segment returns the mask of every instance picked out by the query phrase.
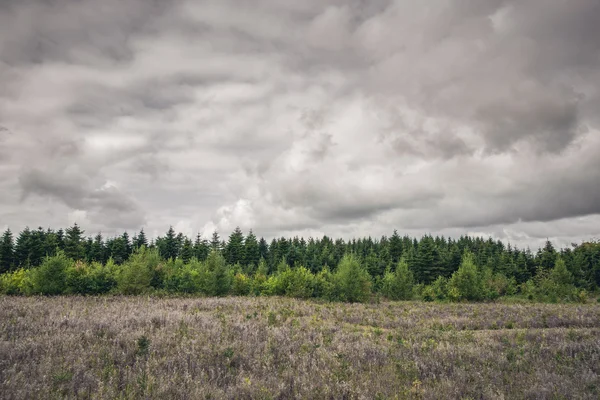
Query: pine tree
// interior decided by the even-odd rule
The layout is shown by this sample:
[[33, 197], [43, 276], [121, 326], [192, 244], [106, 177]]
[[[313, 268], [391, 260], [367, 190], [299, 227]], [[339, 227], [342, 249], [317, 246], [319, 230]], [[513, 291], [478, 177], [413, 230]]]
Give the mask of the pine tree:
[[412, 271], [410, 271], [405, 258], [401, 258], [396, 267], [394, 272], [389, 271], [385, 274], [383, 282], [383, 292], [385, 296], [393, 300], [410, 300], [413, 295], [414, 277]]
[[443, 276], [443, 270], [441, 267], [441, 261], [438, 250], [432, 237], [430, 236], [424, 236], [421, 240], [418, 245], [416, 257], [414, 261], [416, 275], [419, 281], [429, 284], [435, 280], [439, 276]]
[[11, 271], [13, 269], [14, 261], [14, 246], [12, 232], [8, 228], [3, 234], [0, 243], [0, 273]]
[[269, 258], [269, 247], [266, 241], [262, 236], [259, 242], [259, 258], [262, 258], [266, 260]]
[[134, 248], [137, 249], [141, 248], [143, 246], [148, 247], [148, 242], [143, 227], [138, 234], [134, 242]]
[[233, 265], [244, 262], [244, 237], [242, 232], [239, 227], [236, 227], [233, 233], [231, 234], [224, 250], [224, 255], [226, 260], [229, 265]]
[[183, 245], [181, 249], [181, 259], [182, 259], [184, 263], [188, 263], [194, 256], [194, 248], [192, 243], [190, 239], [186, 237], [183, 242]]
[[196, 239], [194, 243], [194, 255], [199, 261], [203, 261], [206, 260], [210, 251], [210, 246], [207, 240], [201, 237], [202, 236], [198, 233], [196, 237]]
[[130, 258], [128, 257], [132, 254], [133, 248], [132, 244], [129, 238], [129, 236], [127, 232], [124, 232], [121, 237], [122, 240], [124, 245], [126, 258]]
[[113, 238], [106, 243], [110, 253], [110, 256], [116, 264], [121, 264], [129, 259], [128, 248], [128, 244], [123, 236], [119, 237]]
[[343, 257], [338, 266], [335, 275], [336, 282], [339, 288], [340, 300], [351, 302], [362, 302], [368, 299], [371, 293], [371, 279], [368, 273], [354, 255], [348, 254]]
[[14, 258], [16, 266], [21, 267], [30, 267], [31, 265], [30, 261], [31, 241], [31, 230], [27, 227], [22, 231], [20, 233], [16, 240]]
[[41, 226], [36, 230], [31, 232], [31, 239], [29, 245], [29, 250], [30, 266], [37, 266], [41, 264], [45, 256], [45, 238], [46, 232]]
[[56, 255], [59, 250], [59, 246], [58, 241], [57, 234], [49, 228], [48, 228], [45, 235], [44, 242], [44, 256], [52, 256]]
[[220, 237], [217, 231], [215, 230], [212, 235], [212, 236], [210, 244], [211, 250], [217, 251], [221, 251], [222, 249]]
[[90, 261], [95, 262], [103, 263], [106, 261], [105, 256], [106, 253], [103, 240], [101, 233], [98, 233], [95, 237], [91, 247], [90, 254]]
[[56, 237], [57, 249], [60, 250], [64, 250], [65, 248], [65, 235], [63, 230], [61, 227], [56, 233]]
[[175, 232], [172, 226], [170, 226], [161, 244], [163, 244], [159, 248], [161, 257], [165, 259], [176, 259], [178, 254], [178, 240], [175, 234]]
[[84, 232], [76, 223], [74, 225], [66, 230], [65, 245], [65, 255], [69, 258], [76, 260], [82, 260], [85, 258], [84, 247], [84, 240], [83, 236]]
[[552, 244], [549, 240], [547, 240], [543, 249], [539, 250], [537, 258], [538, 266], [547, 271], [552, 269], [554, 267], [557, 256], [557, 253]]
[[402, 241], [396, 229], [393, 233], [389, 240], [389, 251], [392, 263], [394, 264], [398, 263], [402, 254]]
[[260, 258], [260, 251], [259, 244], [256, 237], [251, 230], [250, 230], [245, 240], [244, 245], [244, 260], [243, 264], [247, 266], [252, 266], [256, 267]]
[[475, 263], [475, 259], [472, 253], [468, 251], [465, 251], [461, 265], [457, 271], [453, 274], [448, 283], [448, 289], [450, 299], [459, 300], [464, 299], [472, 301], [480, 300], [484, 297], [483, 287], [483, 283], [478, 269]]

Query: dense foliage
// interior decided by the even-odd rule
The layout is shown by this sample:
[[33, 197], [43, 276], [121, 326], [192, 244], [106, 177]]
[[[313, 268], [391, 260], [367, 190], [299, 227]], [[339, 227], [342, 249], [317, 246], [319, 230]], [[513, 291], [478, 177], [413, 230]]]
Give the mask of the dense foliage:
[[65, 230], [24, 229], [14, 240], [11, 230], [4, 232], [0, 241], [0, 292], [7, 294], [93, 294], [110, 293], [137, 294], [151, 292], [199, 294], [209, 296], [240, 295], [276, 295], [303, 298], [315, 297], [361, 303], [376, 294], [399, 301], [420, 298], [424, 300], [475, 301], [493, 300], [501, 296], [516, 295], [539, 301], [585, 301], [587, 293], [596, 291], [600, 285], [600, 242], [587, 242], [557, 251], [549, 241], [534, 254], [528, 249], [518, 249], [491, 239], [461, 237], [457, 240], [441, 237], [424, 236], [420, 240], [399, 236], [395, 230], [391, 237], [355, 239], [350, 241], [312, 238], [273, 239], [270, 244], [263, 238], [258, 239], [251, 231], [246, 237], [238, 227], [224, 242], [215, 231], [210, 241], [198, 235], [194, 241], [170, 228], [164, 236], [149, 241], [143, 230], [131, 238], [126, 234], [106, 239], [99, 235], [87, 238], [79, 226], [75, 225]]

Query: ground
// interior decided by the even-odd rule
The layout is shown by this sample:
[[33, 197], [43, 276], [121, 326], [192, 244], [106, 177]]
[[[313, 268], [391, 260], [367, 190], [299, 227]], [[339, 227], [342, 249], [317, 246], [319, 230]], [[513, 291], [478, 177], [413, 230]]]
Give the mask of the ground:
[[185, 399], [256, 398], [273, 399], [310, 398], [521, 399], [600, 398], [600, 304], [572, 305], [531, 304], [438, 304], [415, 302], [382, 302], [378, 304], [323, 303], [282, 298], [167, 298], [107, 297], [0, 297], [0, 399], [59, 398], [128, 398]]

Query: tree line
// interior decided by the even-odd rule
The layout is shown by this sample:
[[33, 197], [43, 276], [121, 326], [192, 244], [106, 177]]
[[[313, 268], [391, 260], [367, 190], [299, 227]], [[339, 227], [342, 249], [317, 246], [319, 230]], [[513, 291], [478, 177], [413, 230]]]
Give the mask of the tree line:
[[501, 296], [519, 296], [542, 301], [581, 301], [600, 286], [600, 243], [592, 241], [557, 250], [550, 241], [534, 253], [529, 249], [519, 249], [491, 239], [463, 236], [457, 239], [427, 235], [419, 239], [399, 235], [395, 230], [392, 235], [374, 239], [370, 237], [350, 240], [323, 238], [277, 238], [269, 242], [250, 231], [246, 235], [237, 227], [225, 241], [215, 231], [210, 239], [198, 235], [193, 239], [175, 231], [172, 227], [162, 236], [149, 240], [143, 230], [131, 237], [127, 233], [106, 239], [100, 234], [90, 237], [76, 224], [64, 230], [24, 228], [15, 238], [9, 228], [5, 231], [0, 242], [0, 291], [7, 294], [113, 293], [136, 294], [150, 291], [170, 293], [191, 293], [207, 295], [285, 295], [295, 297], [319, 297], [332, 300], [363, 301], [374, 295], [395, 299], [470, 301], [492, 300]]

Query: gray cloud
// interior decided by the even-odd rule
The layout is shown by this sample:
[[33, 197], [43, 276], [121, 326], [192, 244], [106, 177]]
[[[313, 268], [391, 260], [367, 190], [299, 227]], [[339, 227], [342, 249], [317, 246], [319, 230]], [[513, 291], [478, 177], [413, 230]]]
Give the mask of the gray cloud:
[[144, 224], [145, 220], [143, 212], [135, 202], [114, 186], [106, 185], [99, 187], [94, 187], [93, 183], [87, 176], [74, 172], [69, 172], [57, 175], [56, 171], [44, 172], [37, 169], [22, 172], [18, 179], [22, 190], [22, 200], [33, 194], [58, 200], [74, 210], [79, 210], [89, 213], [89, 221], [95, 225], [107, 228], [135, 229]]
[[261, 0], [249, 4], [217, 0], [123, 1], [1, 1], [0, 6], [0, 191], [0, 220], [17, 230], [26, 225], [64, 225], [78, 219], [87, 229], [108, 232], [146, 227], [147, 232], [161, 233], [172, 224], [189, 234], [232, 229], [238, 225], [269, 237], [290, 234], [377, 236], [397, 228], [412, 235], [433, 232], [457, 235], [475, 231], [519, 244], [537, 245], [543, 234], [564, 243], [599, 234], [593, 224], [600, 212], [599, 118], [600, 94], [600, 4], [595, 0], [554, 1], [459, 0], [416, 3], [403, 0], [282, 2]]

